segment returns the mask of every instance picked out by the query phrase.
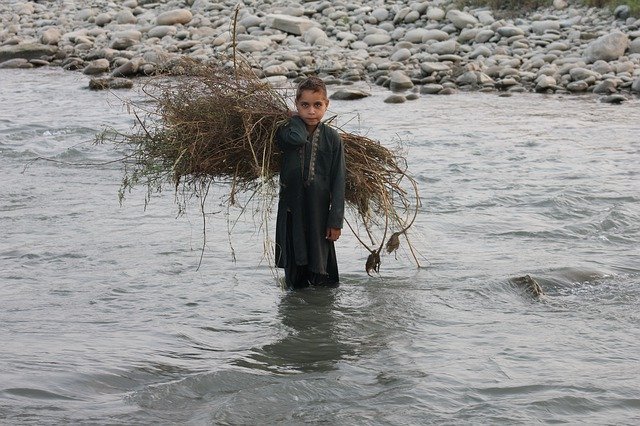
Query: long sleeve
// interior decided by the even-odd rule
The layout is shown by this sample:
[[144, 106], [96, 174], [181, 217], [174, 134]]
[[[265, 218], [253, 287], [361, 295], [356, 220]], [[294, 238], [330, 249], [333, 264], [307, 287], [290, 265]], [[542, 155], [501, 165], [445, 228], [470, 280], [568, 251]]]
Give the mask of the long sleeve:
[[294, 116], [289, 119], [289, 121], [278, 128], [276, 135], [276, 142], [278, 147], [283, 151], [288, 150], [295, 149], [303, 145], [307, 142], [308, 134], [304, 121], [298, 116]]
[[327, 227], [341, 229], [343, 226], [345, 202], [345, 191], [346, 169], [343, 142], [337, 132], [335, 134], [337, 146], [333, 154], [330, 188], [331, 194], [331, 206], [327, 220]]

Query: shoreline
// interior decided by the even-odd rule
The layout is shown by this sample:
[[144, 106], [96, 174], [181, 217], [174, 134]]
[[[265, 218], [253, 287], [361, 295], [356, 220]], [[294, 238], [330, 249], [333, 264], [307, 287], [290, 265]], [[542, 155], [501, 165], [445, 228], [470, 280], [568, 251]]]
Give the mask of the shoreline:
[[312, 74], [319, 75], [328, 83], [344, 87], [333, 94], [337, 99], [358, 99], [369, 94], [356, 86], [360, 82], [389, 89], [385, 102], [400, 103], [422, 95], [447, 94], [466, 91], [480, 91], [504, 93], [527, 92], [569, 94], [591, 93], [600, 96], [603, 102], [619, 103], [640, 94], [640, 19], [631, 18], [622, 5], [612, 13], [605, 9], [591, 8], [556, 0], [553, 6], [514, 19], [499, 19], [487, 8], [457, 10], [451, 0], [429, 2], [401, 1], [388, 5], [381, 1], [350, 3], [319, 1], [305, 2], [253, 1], [236, 9], [236, 2], [212, 3], [205, 0], [173, 0], [163, 3], [146, 0], [124, 0], [115, 5], [102, 0], [92, 0], [89, 6], [79, 6], [70, 0], [13, 1], [0, 6], [0, 68], [29, 68], [50, 65], [80, 72], [90, 77], [90, 89], [130, 88], [134, 77], [164, 74], [183, 56], [202, 61], [220, 61], [230, 57], [235, 42], [236, 49], [252, 66], [257, 75], [277, 85]]

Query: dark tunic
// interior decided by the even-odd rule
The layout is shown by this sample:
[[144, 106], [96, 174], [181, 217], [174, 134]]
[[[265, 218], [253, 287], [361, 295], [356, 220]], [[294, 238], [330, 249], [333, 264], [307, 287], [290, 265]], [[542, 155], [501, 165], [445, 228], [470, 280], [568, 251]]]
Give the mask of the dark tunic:
[[279, 128], [276, 134], [276, 142], [281, 151], [280, 189], [276, 231], [276, 266], [286, 269], [293, 260], [297, 265], [305, 265], [310, 272], [323, 275], [330, 275], [337, 283], [338, 279], [334, 243], [326, 239], [326, 228], [342, 228], [344, 216], [345, 177], [346, 173], [342, 140], [336, 130], [323, 123], [319, 124], [313, 135], [309, 135], [301, 117], [295, 116]]

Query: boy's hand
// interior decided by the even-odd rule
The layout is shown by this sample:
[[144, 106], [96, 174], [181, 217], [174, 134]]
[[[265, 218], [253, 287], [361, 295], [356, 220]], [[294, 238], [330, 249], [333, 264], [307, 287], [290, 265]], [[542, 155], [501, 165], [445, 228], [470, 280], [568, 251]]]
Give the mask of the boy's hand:
[[327, 228], [326, 235], [325, 239], [326, 238], [327, 240], [335, 242], [340, 237], [341, 233], [341, 229], [337, 228]]

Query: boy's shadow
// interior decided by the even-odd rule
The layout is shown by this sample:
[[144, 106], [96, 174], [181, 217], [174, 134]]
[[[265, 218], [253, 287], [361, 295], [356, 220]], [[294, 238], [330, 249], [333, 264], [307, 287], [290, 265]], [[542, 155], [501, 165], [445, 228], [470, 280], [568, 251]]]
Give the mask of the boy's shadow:
[[336, 299], [339, 289], [311, 288], [287, 292], [283, 297], [278, 308], [278, 315], [287, 335], [279, 340], [256, 349], [241, 360], [236, 361], [237, 365], [250, 368], [282, 373], [311, 372], [321, 372], [336, 369], [335, 364], [346, 356], [353, 355], [356, 351], [347, 342], [342, 332], [347, 325], [340, 322], [342, 316], [336, 306]]

